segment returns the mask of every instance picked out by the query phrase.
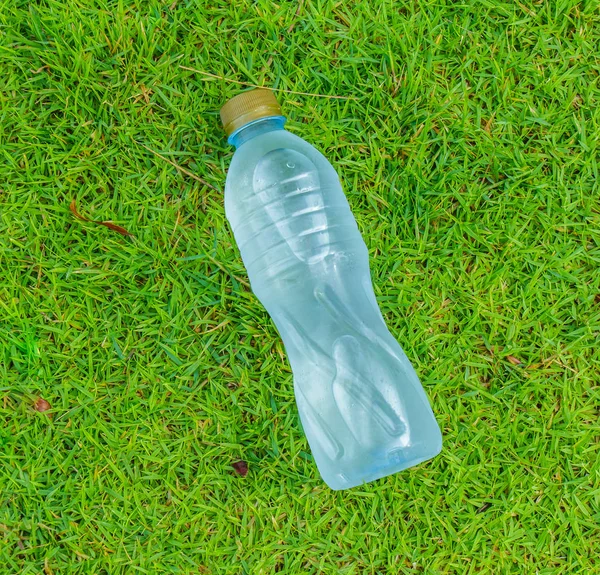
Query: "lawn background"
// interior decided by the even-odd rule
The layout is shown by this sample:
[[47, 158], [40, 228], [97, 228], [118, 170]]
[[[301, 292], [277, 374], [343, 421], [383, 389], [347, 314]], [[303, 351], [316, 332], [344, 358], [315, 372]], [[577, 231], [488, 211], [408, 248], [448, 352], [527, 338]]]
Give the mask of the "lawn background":
[[[343, 574], [600, 573], [599, 356], [600, 316], [600, 194], [598, 186], [600, 19], [597, 2], [399, 1], [211, 2], [0, 0], [0, 574]], [[338, 171], [370, 252], [373, 281], [382, 312], [420, 374], [444, 434], [444, 451], [433, 462], [347, 492], [332, 492], [321, 482], [298, 423], [289, 368], [277, 331], [252, 293], [223, 211], [223, 184], [232, 153], [219, 126], [218, 107], [244, 87], [240, 82], [276, 87], [292, 131], [324, 151]], [[134, 239], [74, 218], [68, 207], [74, 199], [83, 215], [124, 225]], [[250, 464], [246, 478], [233, 474], [231, 464], [242, 458]], [[340, 99], [284, 92], [344, 96]]]

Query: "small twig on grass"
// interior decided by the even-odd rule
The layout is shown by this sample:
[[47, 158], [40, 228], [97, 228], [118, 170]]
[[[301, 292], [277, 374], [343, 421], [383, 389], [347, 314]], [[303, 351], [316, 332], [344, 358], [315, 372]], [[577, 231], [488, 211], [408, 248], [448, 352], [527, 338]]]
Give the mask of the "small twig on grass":
[[217, 260], [212, 257], [208, 254], [205, 254], [206, 258], [219, 268], [220, 270], [234, 278], [237, 282], [245, 286], [250, 289], [252, 288], [249, 283], [243, 279], [238, 277], [233, 274], [222, 264]]
[[330, 95], [326, 94], [310, 93], [284, 89], [282, 88], [273, 88], [266, 86], [262, 86], [246, 82], [238, 81], [204, 71], [181, 65], [180, 64], [179, 68], [203, 75], [209, 77], [226, 81], [227, 82], [247, 87], [267, 89], [273, 91], [291, 94], [332, 99], [353, 100], [357, 100], [358, 98], [351, 96]]
[[190, 177], [204, 185], [220, 193], [220, 190], [205, 180], [174, 162], [161, 154], [160, 153], [141, 143], [136, 141], [136, 143], [169, 164], [175, 168], [182, 173]]

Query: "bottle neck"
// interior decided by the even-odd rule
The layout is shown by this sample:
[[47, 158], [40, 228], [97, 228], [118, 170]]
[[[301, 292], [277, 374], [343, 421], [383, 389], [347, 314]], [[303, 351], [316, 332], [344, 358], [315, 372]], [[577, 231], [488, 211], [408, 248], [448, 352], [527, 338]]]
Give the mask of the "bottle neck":
[[286, 119], [284, 116], [268, 116], [253, 121], [243, 126], [231, 134], [228, 138], [228, 142], [238, 148], [244, 143], [259, 135], [272, 131], [283, 130]]

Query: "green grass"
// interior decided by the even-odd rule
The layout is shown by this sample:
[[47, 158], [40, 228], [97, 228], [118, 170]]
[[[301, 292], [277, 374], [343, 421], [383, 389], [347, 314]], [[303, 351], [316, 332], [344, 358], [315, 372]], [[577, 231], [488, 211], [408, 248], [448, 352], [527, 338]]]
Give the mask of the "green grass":
[[[598, 185], [600, 122], [600, 15], [596, 1], [400, 1], [211, 2], [0, 0], [0, 574], [9, 574], [407, 574], [600, 574], [600, 191]], [[442, 455], [404, 473], [346, 492], [330, 492], [319, 477], [297, 419], [290, 370], [277, 332], [251, 291], [224, 214], [222, 189], [231, 155], [218, 121], [219, 105], [242, 89], [235, 81], [353, 99], [340, 99], [279, 93], [291, 130], [322, 150], [337, 167], [370, 252], [373, 279], [383, 314], [420, 374], [445, 437]], [[74, 218], [68, 208], [74, 198], [83, 215], [124, 225], [134, 239]], [[233, 475], [231, 464], [240, 458], [249, 461], [248, 477]], [[218, 191], [177, 170], [167, 160], [187, 169]], [[49, 401], [51, 412], [35, 412], [38, 397]]]

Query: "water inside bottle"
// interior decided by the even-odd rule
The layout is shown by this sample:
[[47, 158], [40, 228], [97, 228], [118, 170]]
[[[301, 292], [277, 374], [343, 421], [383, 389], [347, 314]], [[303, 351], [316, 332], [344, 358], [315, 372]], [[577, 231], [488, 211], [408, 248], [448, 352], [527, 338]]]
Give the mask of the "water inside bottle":
[[324, 157], [306, 142], [283, 129], [257, 135], [238, 149], [228, 176], [226, 190], [226, 209], [254, 291], [273, 319], [282, 337], [294, 375], [294, 389], [303, 426], [321, 475], [333, 489], [346, 488], [390, 474], [432, 457], [441, 449], [441, 437], [426, 396], [408, 359], [387, 328], [377, 305], [370, 278], [367, 249], [361, 237], [336, 173]]

